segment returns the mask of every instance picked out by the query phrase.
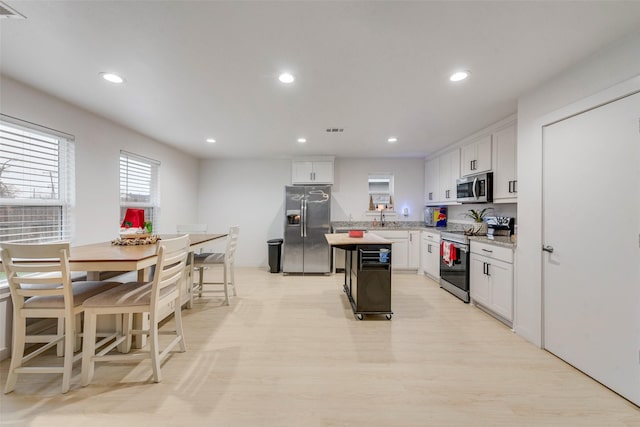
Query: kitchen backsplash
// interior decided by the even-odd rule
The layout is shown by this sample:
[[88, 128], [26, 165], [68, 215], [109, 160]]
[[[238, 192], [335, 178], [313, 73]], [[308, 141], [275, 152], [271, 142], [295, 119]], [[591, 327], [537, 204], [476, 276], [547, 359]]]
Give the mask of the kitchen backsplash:
[[480, 210], [487, 208], [487, 216], [504, 216], [515, 217], [517, 222], [517, 204], [498, 204], [486, 203], [484, 204], [471, 204], [453, 205], [448, 207], [448, 223], [458, 223], [463, 224], [472, 223], [473, 221], [464, 215], [471, 209]]

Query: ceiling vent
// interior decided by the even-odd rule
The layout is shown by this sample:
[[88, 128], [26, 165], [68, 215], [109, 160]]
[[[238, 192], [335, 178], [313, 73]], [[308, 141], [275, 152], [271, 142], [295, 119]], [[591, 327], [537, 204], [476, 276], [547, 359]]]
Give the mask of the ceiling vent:
[[4, 2], [0, 2], [0, 19], [26, 19], [26, 17], [18, 12], [14, 9], [9, 6], [5, 3]]
[[327, 128], [326, 131], [328, 133], [341, 133], [345, 130], [342, 128]]

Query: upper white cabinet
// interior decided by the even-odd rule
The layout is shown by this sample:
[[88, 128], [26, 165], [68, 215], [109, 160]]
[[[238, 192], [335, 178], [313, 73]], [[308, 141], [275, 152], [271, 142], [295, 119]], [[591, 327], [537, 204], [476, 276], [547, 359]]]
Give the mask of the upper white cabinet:
[[425, 204], [435, 203], [439, 201], [439, 158], [435, 158], [425, 162]]
[[455, 149], [425, 162], [425, 205], [438, 205], [455, 203], [457, 198], [456, 191], [456, 181], [460, 176], [460, 149]]
[[492, 170], [492, 135], [486, 135], [462, 147], [461, 154], [461, 176], [465, 176]]
[[494, 133], [493, 136], [493, 155], [494, 175], [493, 179], [494, 185], [494, 202], [499, 203], [515, 203], [517, 199], [517, 137], [516, 122], [507, 127]]
[[439, 157], [439, 182], [440, 194], [439, 198], [441, 202], [456, 202], [457, 198], [456, 189], [456, 181], [460, 176], [460, 151], [458, 148]]
[[322, 160], [306, 161], [294, 160], [292, 163], [292, 184], [333, 184], [334, 174], [334, 163], [330, 160]]

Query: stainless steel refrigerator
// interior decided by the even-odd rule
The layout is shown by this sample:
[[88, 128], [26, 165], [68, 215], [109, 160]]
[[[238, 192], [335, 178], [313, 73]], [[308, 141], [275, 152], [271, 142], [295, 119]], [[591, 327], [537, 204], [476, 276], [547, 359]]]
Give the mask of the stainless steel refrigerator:
[[283, 273], [330, 273], [330, 247], [327, 242], [324, 235], [330, 232], [330, 210], [331, 186], [285, 186], [285, 226], [283, 252]]

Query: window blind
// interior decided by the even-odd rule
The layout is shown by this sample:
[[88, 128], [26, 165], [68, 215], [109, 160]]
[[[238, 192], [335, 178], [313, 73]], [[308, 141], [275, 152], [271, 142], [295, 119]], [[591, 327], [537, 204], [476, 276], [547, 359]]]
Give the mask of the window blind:
[[145, 220], [152, 222], [155, 231], [159, 215], [159, 200], [158, 169], [160, 165], [158, 161], [121, 150], [120, 157], [120, 219], [124, 218], [125, 213], [127, 208], [142, 208], [145, 212]]
[[46, 128], [28, 124], [23, 126], [16, 124], [14, 119], [11, 123], [0, 119], [0, 241], [41, 242], [64, 240], [72, 240], [72, 208], [74, 200], [74, 142], [53, 132], [47, 133]]

